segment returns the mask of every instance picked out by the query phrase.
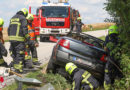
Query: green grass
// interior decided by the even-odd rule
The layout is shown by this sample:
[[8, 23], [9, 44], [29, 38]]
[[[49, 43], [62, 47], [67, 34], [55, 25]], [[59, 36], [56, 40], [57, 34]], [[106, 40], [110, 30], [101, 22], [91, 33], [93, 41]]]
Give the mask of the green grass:
[[98, 38], [102, 40], [105, 41], [105, 37], [107, 36], [102, 36]]

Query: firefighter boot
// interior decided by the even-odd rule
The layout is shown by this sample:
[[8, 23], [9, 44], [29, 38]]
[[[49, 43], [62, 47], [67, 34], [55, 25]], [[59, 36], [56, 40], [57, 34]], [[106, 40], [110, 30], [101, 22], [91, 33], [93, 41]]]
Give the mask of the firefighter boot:
[[40, 65], [42, 63], [39, 63], [37, 58], [32, 58], [33, 64], [36, 65]]
[[14, 64], [14, 68], [16, 73], [23, 73], [23, 67], [22, 62], [19, 62], [19, 64]]
[[24, 61], [25, 66], [23, 66], [27, 69], [29, 69], [33, 68], [33, 62], [32, 64], [31, 56], [29, 55], [25, 55], [25, 63]]
[[33, 60], [26, 60], [25, 63], [25, 67], [26, 69], [30, 69], [34, 68], [32, 61]]

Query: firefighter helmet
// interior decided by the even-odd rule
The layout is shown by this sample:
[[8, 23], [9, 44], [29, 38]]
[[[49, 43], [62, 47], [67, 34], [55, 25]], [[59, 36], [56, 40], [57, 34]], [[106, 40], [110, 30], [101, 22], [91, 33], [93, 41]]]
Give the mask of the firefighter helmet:
[[118, 27], [115, 25], [113, 25], [109, 27], [108, 32], [109, 36], [111, 34], [118, 34], [118, 29], [117, 31]]
[[75, 64], [71, 63], [67, 63], [65, 67], [67, 73], [68, 72], [71, 76], [72, 73], [77, 67]]
[[33, 20], [34, 18], [32, 14], [28, 14], [27, 19], [28, 20], [34, 21]]
[[26, 18], [28, 14], [28, 10], [25, 8], [23, 8], [19, 11], [22, 11], [24, 14]]
[[3, 26], [4, 22], [4, 21], [1, 17], [0, 19], [0, 26]]

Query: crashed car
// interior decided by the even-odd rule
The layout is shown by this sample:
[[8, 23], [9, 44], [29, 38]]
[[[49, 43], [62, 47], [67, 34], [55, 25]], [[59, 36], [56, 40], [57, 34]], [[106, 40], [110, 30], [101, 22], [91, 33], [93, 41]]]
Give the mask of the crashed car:
[[106, 60], [105, 61], [106, 53], [103, 49], [103, 43], [105, 42], [97, 38], [90, 35], [81, 33], [80, 35], [73, 34], [69, 35], [66, 37], [61, 37], [57, 42], [53, 49], [51, 58], [50, 59], [47, 68], [47, 72], [52, 71], [54, 73], [59, 72], [66, 77], [67, 74], [66, 74], [64, 69], [66, 64], [66, 63], [71, 62], [75, 63], [79, 68], [82, 68], [88, 71], [97, 78], [97, 79], [102, 80], [104, 72], [104, 67]]

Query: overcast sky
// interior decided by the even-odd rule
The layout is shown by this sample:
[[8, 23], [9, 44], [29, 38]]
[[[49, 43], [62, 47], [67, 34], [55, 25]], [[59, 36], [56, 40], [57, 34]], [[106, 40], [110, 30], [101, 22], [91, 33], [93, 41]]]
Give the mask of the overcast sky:
[[[73, 8], [74, 7], [76, 9], [78, 9], [81, 15], [82, 19], [82, 20], [85, 24], [98, 23], [104, 22], [104, 19], [108, 17], [109, 16], [105, 10], [102, 8], [106, 7], [104, 6], [104, 2], [106, 2], [106, 0], [70, 0], [69, 2]], [[24, 7], [28, 9], [28, 8], [30, 5], [36, 8], [36, 7], [40, 6], [43, 0], [1, 0], [0, 5], [1, 6], [0, 9], [0, 17], [4, 19], [5, 23], [4, 27], [5, 26], [8, 26], [10, 18], [19, 10], [22, 8], [24, 8]], [[50, 1], [56, 2], [59, 0], [52, 0]]]

